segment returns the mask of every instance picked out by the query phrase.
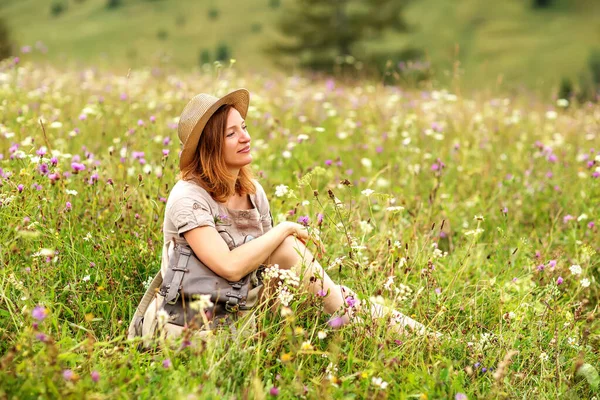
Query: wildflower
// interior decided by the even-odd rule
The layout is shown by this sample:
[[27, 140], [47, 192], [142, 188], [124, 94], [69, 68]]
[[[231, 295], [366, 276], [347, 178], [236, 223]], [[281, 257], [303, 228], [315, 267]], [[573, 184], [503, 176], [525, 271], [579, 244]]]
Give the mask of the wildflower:
[[322, 213], [318, 213], [317, 216], [317, 223], [319, 227], [322, 224], [324, 216]]
[[24, 187], [23, 184], [19, 184], [17, 187], [19, 193], [21, 193], [22, 192]]
[[65, 369], [62, 374], [64, 379], [68, 381], [70, 381], [74, 379], [75, 375], [75, 373], [70, 369]]
[[275, 196], [278, 197], [282, 197], [287, 194], [289, 190], [288, 186], [281, 184], [283, 185], [280, 185], [276, 186]]
[[75, 196], [76, 195], [79, 193], [75, 190], [66, 189], [66, 191], [65, 189], [66, 194]]
[[297, 335], [302, 335], [304, 334], [304, 330], [303, 328], [298, 326], [299, 327], [295, 327], [294, 332]]
[[548, 263], [548, 267], [552, 270], [556, 267], [557, 263], [557, 261], [555, 260], [550, 260]]
[[48, 340], [48, 338], [46, 334], [40, 332], [35, 335], [36, 339], [44, 343]]
[[170, 150], [168, 149], [163, 149], [162, 152], [163, 156], [165, 156], [165, 157], [169, 155]]
[[328, 325], [333, 328], [336, 329], [342, 326], [343, 325], [343, 321], [342, 317], [337, 316], [332, 318], [328, 321]]
[[317, 334], [318, 338], [322, 340], [326, 338], [327, 337], [327, 333], [323, 331], [319, 331]]
[[366, 189], [362, 191], [361, 190], [361, 194], [365, 195], [367, 197], [371, 196], [374, 192], [372, 189]]
[[358, 299], [352, 296], [347, 296], [345, 300], [348, 307], [353, 308], [359, 303]]
[[65, 205], [65, 209], [68, 211], [70, 211], [72, 209], [72, 205], [71, 203], [67, 201]]
[[190, 308], [197, 311], [203, 311], [209, 308], [213, 307], [214, 303], [211, 300], [211, 296], [209, 295], [198, 295], [193, 297], [196, 299], [190, 303]]
[[169, 313], [164, 310], [159, 310], [156, 315], [157, 323], [158, 321], [158, 325], [161, 329], [169, 320]]
[[569, 214], [564, 217], [563, 218], [563, 222], [566, 223], [567, 223], [572, 220], [576, 218], [575, 217]]
[[72, 168], [74, 174], [76, 174], [86, 169], [85, 165], [81, 163], [76, 162], [72, 162], [71, 164], [71, 168]]
[[277, 387], [272, 387], [269, 392], [270, 395], [276, 397], [274, 396], [278, 396], [280, 391], [279, 390]]
[[297, 221], [299, 223], [305, 226], [309, 226], [308, 225], [310, 221], [310, 220], [308, 216], [300, 216]]
[[583, 288], [586, 288], [590, 286], [590, 280], [587, 278], [585, 278], [581, 280], [580, 283]]
[[562, 277], [560, 276], [559, 276], [556, 281], [557, 286], [558, 285], [561, 285], [563, 282], [564, 281]]
[[283, 363], [287, 363], [287, 362], [291, 361], [292, 357], [293, 356], [289, 353], [283, 353], [280, 358], [281, 362]]
[[40, 322], [41, 322], [47, 317], [48, 313], [47, 309], [45, 307], [38, 305], [33, 309], [32, 313], [32, 317]]
[[168, 358], [164, 360], [163, 360], [162, 364], [165, 369], [166, 369], [170, 368], [172, 364], [170, 359]]
[[539, 357], [542, 362], [548, 361], [549, 359], [548, 355], [546, 354], [548, 353], [542, 352]]
[[309, 351], [313, 350], [313, 346], [311, 345], [310, 341], [304, 341], [301, 346], [301, 350], [304, 350]]
[[323, 297], [327, 296], [328, 292], [322, 289], [321, 289], [317, 292], [317, 296], [322, 297]]
[[392, 212], [396, 212], [399, 211], [406, 209], [404, 207], [400, 206], [390, 206], [386, 208], [386, 211]]
[[569, 269], [573, 275], [579, 275], [582, 273], [582, 269], [580, 265], [571, 265], [569, 268]]
[[460, 392], [455, 395], [455, 400], [468, 400], [468, 397], [465, 395], [467, 394], [461, 393]]
[[383, 390], [384, 390], [387, 388], [388, 384], [388, 382], [382, 380], [382, 378], [378, 377], [373, 377], [372, 380], [372, 384], [375, 386], [377, 386]]
[[100, 378], [100, 376], [99, 372], [94, 370], [94, 371], [91, 372], [91, 378], [93, 382], [98, 382]]
[[480, 221], [484, 221], [484, 219], [483, 215], [475, 215], [474, 218], [474, 220]]

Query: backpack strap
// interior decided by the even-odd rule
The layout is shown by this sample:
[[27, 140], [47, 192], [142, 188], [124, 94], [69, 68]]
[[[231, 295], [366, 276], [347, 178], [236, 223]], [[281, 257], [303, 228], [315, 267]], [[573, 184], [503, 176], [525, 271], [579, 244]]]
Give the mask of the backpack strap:
[[135, 312], [131, 322], [129, 326], [128, 333], [128, 339], [132, 339], [138, 336], [142, 336], [142, 324], [145, 313], [148, 307], [155, 297], [156, 294], [162, 283], [163, 278], [160, 269], [153, 279], [150, 285], [147, 289]]

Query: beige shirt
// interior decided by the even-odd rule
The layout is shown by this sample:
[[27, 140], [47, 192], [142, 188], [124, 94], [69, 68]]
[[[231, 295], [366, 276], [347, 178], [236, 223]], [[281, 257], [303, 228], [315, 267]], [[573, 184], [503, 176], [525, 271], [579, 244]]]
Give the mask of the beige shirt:
[[[168, 260], [172, 250], [174, 240], [180, 244], [188, 244], [182, 234], [197, 227], [212, 226], [218, 231], [228, 246], [230, 250], [244, 243], [265, 233], [271, 229], [272, 223], [269, 205], [265, 191], [257, 180], [252, 181], [256, 188], [256, 193], [249, 195], [254, 208], [249, 210], [237, 210], [228, 208], [222, 203], [216, 202], [205, 189], [193, 182], [189, 181], [179, 180], [173, 187], [167, 200], [163, 227], [164, 242], [161, 263], [161, 271], [163, 278], [168, 268]], [[202, 254], [197, 254], [198, 259], [202, 260]]]

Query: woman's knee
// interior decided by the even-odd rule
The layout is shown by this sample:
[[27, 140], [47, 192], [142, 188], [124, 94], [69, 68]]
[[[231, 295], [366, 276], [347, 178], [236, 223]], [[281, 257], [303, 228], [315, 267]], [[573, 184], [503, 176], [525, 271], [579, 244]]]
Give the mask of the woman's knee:
[[301, 264], [303, 259], [308, 252], [304, 246], [299, 240], [292, 236], [288, 236], [273, 252], [268, 259], [268, 264], [278, 264], [281, 269], [291, 269], [299, 264]]

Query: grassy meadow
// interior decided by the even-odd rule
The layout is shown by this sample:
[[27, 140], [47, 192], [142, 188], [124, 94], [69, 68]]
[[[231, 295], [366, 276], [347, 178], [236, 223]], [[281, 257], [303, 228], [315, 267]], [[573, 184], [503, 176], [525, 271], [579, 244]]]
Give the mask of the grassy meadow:
[[[127, 77], [99, 69], [62, 69], [7, 59], [0, 68], [0, 398], [310, 398], [470, 399], [483, 398], [589, 399], [598, 397], [600, 326], [598, 321], [600, 192], [600, 106], [593, 104], [544, 103], [529, 97], [462, 96], [446, 91], [408, 91], [397, 87], [310, 79], [305, 76], [240, 72], [235, 64], [192, 73], [172, 73], [159, 69], [133, 69]], [[333, 279], [354, 288], [365, 301], [371, 298], [393, 306], [445, 335], [437, 341], [419, 336], [393, 334], [383, 322], [364, 317], [364, 322], [334, 328], [323, 311], [322, 299], [290, 286], [293, 297], [287, 308], [262, 304], [256, 311], [257, 334], [243, 338], [223, 332], [205, 341], [188, 336], [170, 345], [158, 341], [145, 350], [126, 338], [127, 326], [150, 278], [159, 270], [164, 204], [176, 179], [178, 155], [177, 118], [187, 101], [199, 91], [221, 95], [241, 86], [251, 90], [251, 105], [247, 119], [253, 145], [253, 171], [267, 192], [275, 222], [304, 220], [320, 234], [327, 251], [320, 261]]]
[[[265, 57], [263, 49], [279, 37], [275, 24], [290, 0], [227, 0], [227, 6], [216, 1], [172, 0], [122, 0], [120, 6], [112, 9], [106, 7], [108, 0], [3, 0], [0, 4], [0, 18], [4, 18], [16, 43], [20, 46], [30, 46], [31, 51], [20, 56], [33, 60], [63, 64], [98, 65], [123, 73], [130, 67], [142, 68], [148, 65], [188, 68], [199, 66], [201, 51], [207, 50], [214, 61], [219, 44], [225, 44], [244, 72], [263, 71], [274, 68], [273, 60]], [[526, 88], [539, 91], [546, 95], [559, 86], [562, 77], [570, 77], [577, 85], [580, 74], [588, 72], [588, 55], [600, 42], [597, 22], [600, 18], [600, 3], [594, 0], [554, 0], [550, 9], [533, 9], [532, 0], [487, 2], [476, 0], [420, 0], [408, 2], [405, 13], [411, 31], [400, 34], [387, 33], [384, 37], [365, 41], [359, 47], [395, 52], [406, 47], [414, 47], [422, 50], [435, 78], [443, 84], [451, 83], [457, 73], [462, 77], [461, 84], [464, 90], [488, 88], [507, 92]], [[54, 16], [50, 10], [56, 5], [63, 5], [64, 11]], [[271, 7], [272, 3], [281, 3], [279, 7]]]

